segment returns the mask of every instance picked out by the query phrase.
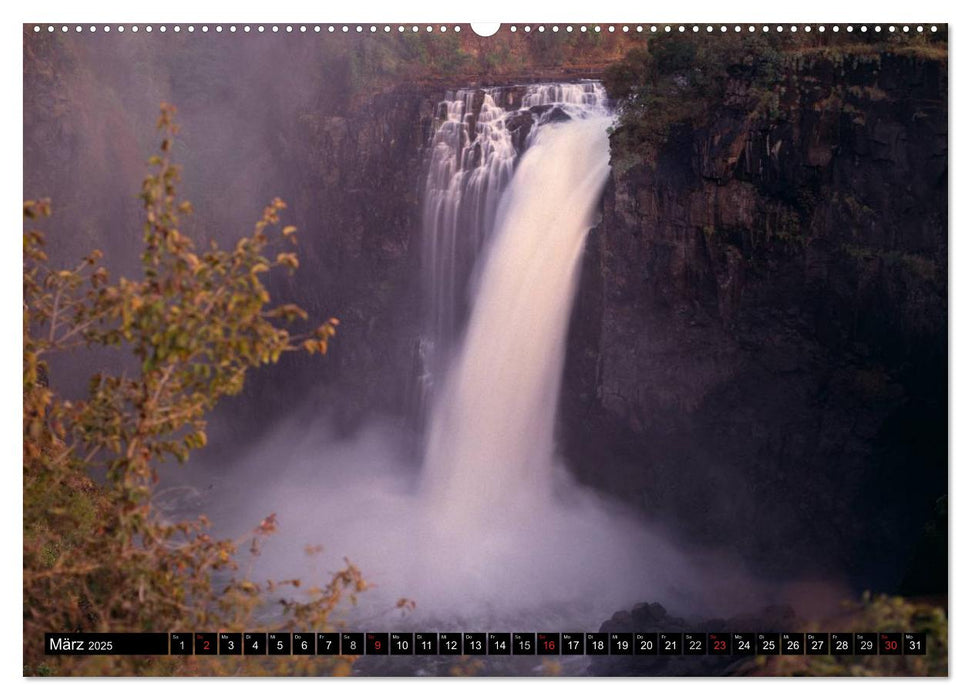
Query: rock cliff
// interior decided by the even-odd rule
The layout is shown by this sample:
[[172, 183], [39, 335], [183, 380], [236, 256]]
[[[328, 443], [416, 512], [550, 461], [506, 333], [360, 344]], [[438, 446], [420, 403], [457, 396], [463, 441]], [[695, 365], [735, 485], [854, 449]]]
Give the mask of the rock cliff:
[[816, 57], [797, 66], [755, 99], [743, 73], [731, 79], [724, 101], [697, 123], [675, 125], [653, 159], [632, 160], [613, 145], [614, 170], [604, 197], [602, 223], [590, 234], [572, 327], [562, 404], [564, 454], [584, 480], [622, 495], [695, 541], [732, 546], [761, 571], [871, 572], [866, 585], [898, 583], [920, 525], [932, 515], [934, 499], [947, 489], [947, 74], [944, 62], [888, 53], [863, 58]]

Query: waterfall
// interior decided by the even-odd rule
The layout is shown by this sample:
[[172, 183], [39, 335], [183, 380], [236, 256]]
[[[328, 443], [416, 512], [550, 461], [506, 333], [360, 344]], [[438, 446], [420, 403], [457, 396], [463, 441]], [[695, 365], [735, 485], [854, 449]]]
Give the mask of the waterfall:
[[[400, 433], [377, 421], [352, 439], [335, 438], [323, 417], [309, 423], [301, 415], [274, 432], [224, 478], [206, 471], [204, 484], [218, 482], [208, 510], [232, 518], [227, 537], [249, 530], [254, 513], [279, 513], [287, 534], [266, 545], [256, 565], [260, 579], [297, 568], [307, 580], [320, 581], [321, 572], [340, 569], [346, 555], [377, 588], [361, 598], [357, 628], [401, 623], [396, 602], [403, 597], [417, 601], [416, 622], [430, 629], [595, 629], [615, 611], [649, 599], [696, 610], [705, 599], [720, 605], [737, 590], [757, 596], [759, 588], [725, 574], [709, 577], [690, 560], [649, 527], [641, 513], [574, 482], [556, 463], [554, 429], [569, 319], [585, 237], [595, 222], [598, 202], [609, 171], [607, 131], [612, 119], [600, 85], [588, 83], [455, 92], [441, 106], [440, 123], [429, 144], [425, 214], [426, 342], [438, 357], [426, 367], [432, 391], [421, 470], [402, 454]], [[305, 545], [327, 544], [322, 559], [305, 557]]]
[[[584, 240], [595, 219], [597, 205], [609, 171], [608, 127], [612, 121], [598, 83], [530, 86], [522, 97], [522, 110], [506, 112], [495, 106], [495, 93], [485, 93], [477, 120], [469, 119], [470, 95], [460, 94], [446, 103], [448, 117], [436, 134], [426, 202], [428, 249], [434, 299], [432, 310], [436, 333], [454, 333], [462, 283], [472, 286], [470, 311], [462, 342], [455, 351], [432, 410], [423, 469], [424, 489], [437, 519], [458, 530], [536, 507], [550, 497], [554, 462], [554, 422], [565, 351], [565, 340]], [[525, 115], [533, 122], [518, 161], [508, 124]], [[473, 276], [459, 274], [481, 247]], [[435, 340], [446, 345], [450, 339], [440, 334]]]
[[605, 116], [606, 93], [600, 83], [587, 83], [534, 85], [523, 88], [464, 89], [449, 92], [436, 110], [439, 122], [428, 149], [428, 170], [423, 199], [423, 254], [425, 311], [422, 344], [425, 390], [443, 375], [468, 315], [470, 283], [480, 251], [493, 231], [500, 198], [511, 178], [518, 158], [538, 131], [532, 127], [555, 118]]

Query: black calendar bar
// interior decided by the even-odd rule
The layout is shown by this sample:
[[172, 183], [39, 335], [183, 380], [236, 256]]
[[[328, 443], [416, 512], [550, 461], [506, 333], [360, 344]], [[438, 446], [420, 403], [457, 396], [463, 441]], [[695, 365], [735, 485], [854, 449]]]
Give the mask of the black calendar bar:
[[45, 633], [45, 654], [53, 655], [169, 655], [169, 634], [163, 633]]
[[167, 633], [45, 633], [45, 653], [49, 655], [277, 655], [398, 655], [596, 655], [605, 656], [656, 655], [723, 655], [727, 656], [768, 655], [926, 655], [928, 638], [924, 632], [843, 632], [837, 633], [745, 632], [556, 633], [464, 632], [408, 632], [328, 633], [250, 632], [244, 633], [175, 632]]

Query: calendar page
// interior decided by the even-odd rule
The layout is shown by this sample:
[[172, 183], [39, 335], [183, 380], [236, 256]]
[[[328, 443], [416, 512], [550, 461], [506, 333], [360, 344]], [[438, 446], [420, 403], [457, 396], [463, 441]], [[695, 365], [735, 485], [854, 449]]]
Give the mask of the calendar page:
[[948, 26], [944, 23], [443, 23], [105, 22], [23, 24], [23, 667], [25, 676], [948, 676]]

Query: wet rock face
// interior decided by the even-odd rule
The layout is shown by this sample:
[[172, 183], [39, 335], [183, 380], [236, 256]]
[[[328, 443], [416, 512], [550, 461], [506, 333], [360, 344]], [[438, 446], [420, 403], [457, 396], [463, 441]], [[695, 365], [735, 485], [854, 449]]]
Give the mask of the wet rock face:
[[539, 105], [531, 107], [529, 111], [536, 116], [540, 124], [561, 122], [570, 120], [571, 116], [561, 107], [553, 105]]
[[421, 305], [421, 195], [426, 174], [423, 151], [433, 128], [435, 110], [445, 95], [402, 89], [376, 96], [370, 103], [338, 115], [304, 115], [299, 124], [300, 133], [284, 156], [291, 165], [288, 203], [297, 216], [300, 269], [271, 292], [275, 298], [290, 299], [307, 309], [312, 320], [336, 316], [341, 324], [326, 357], [288, 357], [252, 376], [244, 390], [245, 399], [233, 407], [238, 444], [245, 445], [260, 431], [271, 428], [276, 418], [293, 416], [296, 410], [331, 417], [338, 434], [350, 434], [376, 416], [397, 417], [400, 423], [412, 419], [416, 388]]
[[513, 145], [520, 156], [526, 149], [527, 141], [534, 124], [543, 124], [553, 122], [569, 121], [571, 117], [561, 107], [549, 105], [533, 106], [527, 110], [522, 110], [505, 119], [505, 125], [512, 135]]
[[653, 157], [622, 169], [619, 153], [604, 197], [602, 222], [589, 236], [571, 334], [564, 389], [562, 441], [567, 458], [584, 480], [631, 500], [697, 542], [730, 547], [761, 572], [788, 575], [824, 569], [861, 585], [894, 586], [936, 498], [946, 492], [946, 418], [947, 132], [946, 67], [935, 61], [885, 55], [878, 61], [836, 65], [822, 60], [794, 72], [761, 107], [736, 96], [712, 112], [700, 126], [678, 125]]
[[468, 133], [475, 134], [478, 117], [485, 98], [485, 91], [480, 89], [474, 92], [471, 104], [466, 116], [468, 124]]
[[528, 111], [521, 111], [509, 117], [505, 120], [505, 125], [512, 135], [513, 145], [520, 156], [524, 152], [529, 134], [532, 129], [534, 122], [532, 114]]

